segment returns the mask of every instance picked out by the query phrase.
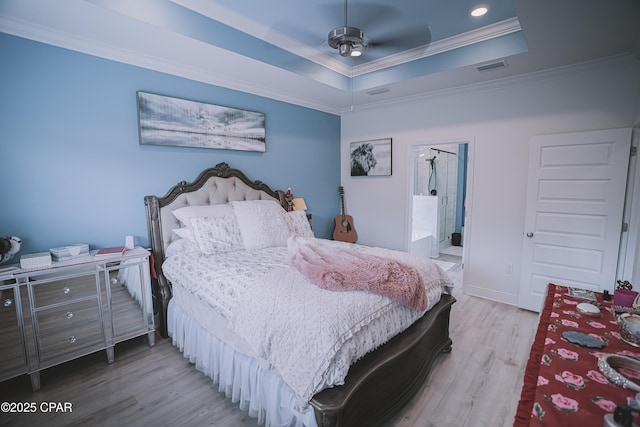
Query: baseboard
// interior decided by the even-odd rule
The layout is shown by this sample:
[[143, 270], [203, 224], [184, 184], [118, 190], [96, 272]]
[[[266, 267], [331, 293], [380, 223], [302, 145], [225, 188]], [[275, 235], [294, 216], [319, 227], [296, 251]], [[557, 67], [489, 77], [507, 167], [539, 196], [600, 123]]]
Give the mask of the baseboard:
[[463, 292], [468, 295], [480, 297], [498, 302], [507, 304], [515, 306], [518, 306], [518, 295], [502, 292], [492, 290], [468, 284], [463, 284]]

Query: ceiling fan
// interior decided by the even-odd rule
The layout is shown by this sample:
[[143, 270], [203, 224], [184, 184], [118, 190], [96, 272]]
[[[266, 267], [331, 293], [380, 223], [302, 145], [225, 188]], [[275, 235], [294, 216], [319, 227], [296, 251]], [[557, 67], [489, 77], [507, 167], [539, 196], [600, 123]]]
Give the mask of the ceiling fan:
[[367, 3], [366, 10], [362, 10], [358, 17], [361, 23], [366, 22], [368, 31], [374, 40], [365, 37], [362, 29], [348, 25], [348, 7], [347, 0], [344, 0], [344, 25], [332, 29], [328, 34], [327, 42], [330, 47], [337, 50], [341, 57], [360, 57], [368, 49], [375, 48], [376, 52], [375, 56], [386, 55], [429, 44], [431, 39], [431, 32], [428, 24], [422, 22], [396, 27], [393, 22], [403, 22], [402, 11], [390, 5], [373, 3]]
[[337, 27], [331, 30], [328, 35], [328, 43], [330, 47], [337, 49], [340, 55], [344, 57], [357, 57], [362, 55], [364, 48], [366, 48], [363, 31], [357, 28], [348, 26], [348, 13], [347, 0], [344, 1], [344, 10], [345, 22], [343, 27]]

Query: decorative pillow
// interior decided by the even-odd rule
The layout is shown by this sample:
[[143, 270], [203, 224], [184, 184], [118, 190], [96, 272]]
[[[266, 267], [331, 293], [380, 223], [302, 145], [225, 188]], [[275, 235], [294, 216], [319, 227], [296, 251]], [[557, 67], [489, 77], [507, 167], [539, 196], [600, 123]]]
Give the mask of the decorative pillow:
[[214, 217], [233, 216], [233, 208], [228, 204], [220, 204], [216, 205], [196, 205], [179, 208], [172, 211], [172, 214], [186, 227], [191, 227], [191, 223], [190, 220], [195, 217]]
[[285, 216], [291, 232], [296, 236], [305, 237], [315, 237], [312, 230], [308, 219], [305, 211], [301, 210], [286, 212]]
[[201, 252], [208, 254], [216, 254], [243, 250], [244, 246], [236, 220], [234, 216], [225, 216], [223, 217], [195, 217], [191, 218], [192, 230]]
[[261, 249], [274, 246], [286, 246], [287, 240], [291, 233], [285, 217], [286, 212], [277, 202], [266, 200], [257, 200], [253, 201], [244, 201], [230, 202], [234, 210], [244, 245], [245, 249], [250, 250]]

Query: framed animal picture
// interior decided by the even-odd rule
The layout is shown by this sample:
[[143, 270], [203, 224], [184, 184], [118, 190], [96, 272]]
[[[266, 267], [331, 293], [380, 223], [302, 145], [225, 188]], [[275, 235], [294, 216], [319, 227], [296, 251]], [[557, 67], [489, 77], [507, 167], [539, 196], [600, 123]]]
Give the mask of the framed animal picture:
[[351, 176], [388, 176], [392, 174], [392, 138], [355, 142], [350, 143]]

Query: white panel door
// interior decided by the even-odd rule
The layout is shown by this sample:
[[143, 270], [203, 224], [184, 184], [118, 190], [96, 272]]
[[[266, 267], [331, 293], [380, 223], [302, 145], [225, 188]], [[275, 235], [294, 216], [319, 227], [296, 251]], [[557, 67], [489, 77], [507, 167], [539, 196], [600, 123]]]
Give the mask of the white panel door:
[[631, 128], [538, 136], [531, 139], [525, 227], [523, 235], [523, 257], [519, 296], [519, 306], [526, 309], [540, 311], [548, 282], [598, 291], [612, 288], [615, 283], [631, 137]]

